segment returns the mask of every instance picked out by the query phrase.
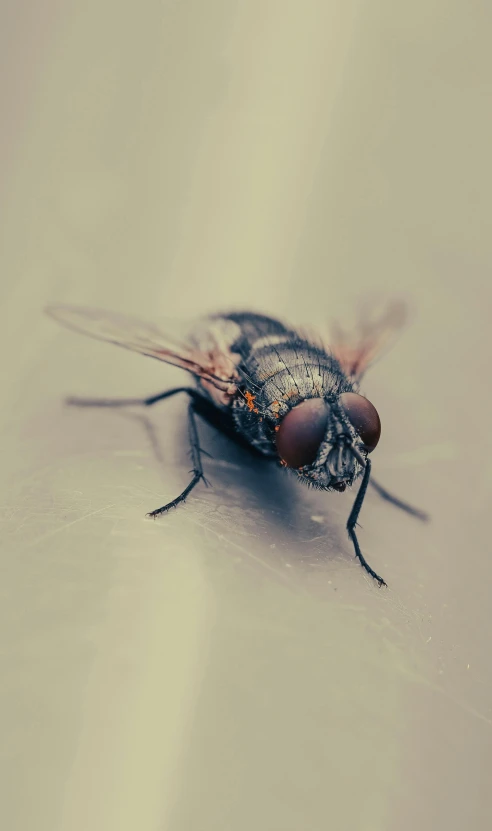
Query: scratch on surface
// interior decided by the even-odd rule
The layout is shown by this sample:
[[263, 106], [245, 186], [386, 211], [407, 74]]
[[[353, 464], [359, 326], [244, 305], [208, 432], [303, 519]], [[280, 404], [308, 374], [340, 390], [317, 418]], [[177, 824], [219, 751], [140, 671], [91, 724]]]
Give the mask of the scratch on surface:
[[148, 453], [138, 449], [136, 450], [124, 450], [114, 451], [113, 454], [114, 457], [128, 457], [143, 458], [148, 457]]
[[150, 489], [146, 487], [141, 484], [130, 484], [121, 484], [116, 486], [120, 490], [124, 490], [129, 491], [131, 496], [141, 496], [142, 492], [147, 493], [159, 500], [162, 496], [162, 492]]
[[467, 713], [484, 722], [492, 727], [492, 720], [482, 713], [464, 702], [456, 698], [441, 687], [436, 684], [430, 683], [431, 688], [445, 696], [447, 699]]
[[65, 523], [42, 535], [34, 540], [25, 547], [30, 548], [35, 546], [46, 539], [50, 538], [70, 527], [91, 517], [104, 512], [111, 508], [115, 507], [114, 502], [107, 505], [89, 512], [67, 523]]
[[223, 541], [240, 552], [247, 557], [260, 565], [267, 570], [279, 577], [289, 585], [293, 585], [292, 580], [282, 571], [276, 568], [248, 549], [242, 546], [238, 543], [228, 538], [223, 534], [213, 529], [213, 528], [195, 520], [188, 518], [188, 521], [214, 534], [220, 541]]
[[[438, 684], [427, 678], [417, 671], [401, 664], [400, 660], [396, 660], [399, 668], [403, 674], [415, 683], [419, 684], [443, 696], [456, 706], [468, 714], [492, 727], [492, 719], [488, 717], [470, 705], [456, 697]], [[387, 638], [383, 638], [386, 646], [390, 648], [395, 656], [397, 656], [397, 648]]]

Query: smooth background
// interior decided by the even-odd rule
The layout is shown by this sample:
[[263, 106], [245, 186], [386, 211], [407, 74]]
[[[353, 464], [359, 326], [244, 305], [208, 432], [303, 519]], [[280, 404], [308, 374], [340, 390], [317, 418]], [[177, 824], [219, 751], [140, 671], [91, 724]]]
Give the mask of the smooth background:
[[[492, 70], [490, 5], [472, 0], [343, 0], [189, 0], [161, 2], [20, 0], [2, 5], [0, 172], [2, 425], [1, 680], [1, 826], [10, 831], [252, 831], [389, 831], [487, 829], [491, 826], [492, 708], [490, 505], [492, 492], [490, 375]], [[366, 291], [402, 292], [414, 307], [413, 321], [391, 354], [368, 374], [364, 389], [380, 410], [384, 434], [373, 461], [379, 480], [432, 513], [432, 524], [422, 525], [370, 495], [363, 509], [360, 538], [369, 561], [387, 578], [389, 589], [381, 592], [356, 564], [343, 527], [353, 495], [317, 495], [247, 457], [204, 428], [201, 441], [214, 457], [205, 464], [213, 489], [199, 488], [186, 507], [153, 524], [143, 514], [173, 497], [188, 480], [183, 400], [174, 400], [147, 414], [67, 410], [63, 395], [144, 395], [181, 382], [179, 371], [68, 333], [42, 315], [47, 301], [84, 303], [142, 315], [188, 318], [217, 308], [248, 307], [322, 326], [334, 316], [344, 317]]]

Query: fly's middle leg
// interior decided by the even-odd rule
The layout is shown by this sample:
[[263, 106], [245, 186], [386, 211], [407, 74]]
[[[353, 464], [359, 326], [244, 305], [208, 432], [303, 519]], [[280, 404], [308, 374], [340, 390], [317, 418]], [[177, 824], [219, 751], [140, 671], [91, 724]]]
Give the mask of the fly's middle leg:
[[146, 515], [154, 518], [168, 511], [169, 509], [177, 507], [180, 503], [184, 502], [189, 494], [202, 479], [206, 485], [207, 483], [204, 476], [201, 460], [201, 455], [204, 451], [200, 449], [198, 434], [196, 424], [193, 399], [189, 404], [188, 409], [188, 429], [190, 445], [190, 453], [193, 467], [191, 471], [192, 479], [184, 490], [172, 501]]
[[141, 405], [142, 406], [151, 406], [159, 402], [182, 392], [188, 394], [190, 400], [188, 408], [188, 431], [190, 446], [190, 453], [192, 461], [192, 479], [184, 490], [172, 501], [146, 515], [154, 518], [166, 512], [170, 509], [185, 501], [189, 494], [202, 479], [207, 485], [204, 475], [200, 455], [206, 452], [200, 448], [194, 410], [194, 404], [202, 398], [197, 391], [190, 387], [177, 387], [143, 399], [134, 398], [122, 399], [97, 399], [71, 398], [67, 399], [67, 405], [83, 407], [103, 407], [114, 408]]

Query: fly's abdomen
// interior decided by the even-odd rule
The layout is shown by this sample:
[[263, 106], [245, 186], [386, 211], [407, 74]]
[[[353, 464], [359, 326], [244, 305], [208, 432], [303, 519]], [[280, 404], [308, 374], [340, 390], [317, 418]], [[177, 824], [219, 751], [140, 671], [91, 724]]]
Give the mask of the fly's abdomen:
[[296, 336], [294, 331], [286, 327], [281, 322], [267, 316], [246, 312], [242, 313], [238, 312], [224, 316], [224, 320], [235, 325], [237, 334], [236, 338], [230, 349], [240, 354], [243, 362], [254, 361], [254, 356], [261, 347], [262, 343], [282, 343]]

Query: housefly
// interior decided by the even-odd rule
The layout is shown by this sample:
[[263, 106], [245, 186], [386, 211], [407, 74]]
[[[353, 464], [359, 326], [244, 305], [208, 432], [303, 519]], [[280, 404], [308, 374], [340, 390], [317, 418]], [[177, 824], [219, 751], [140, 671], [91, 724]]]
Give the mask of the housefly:
[[273, 460], [304, 483], [321, 490], [342, 492], [360, 478], [361, 482], [347, 522], [347, 530], [360, 564], [381, 586], [387, 584], [370, 566], [361, 551], [355, 529], [369, 483], [387, 500], [421, 519], [427, 515], [393, 496], [371, 478], [371, 455], [380, 440], [381, 424], [376, 407], [360, 392], [360, 382], [366, 370], [404, 322], [404, 308], [396, 302], [381, 315], [361, 321], [354, 337], [337, 328], [329, 347], [307, 333], [290, 328], [274, 318], [248, 312], [213, 315], [199, 322], [185, 341], [174, 340], [158, 327], [132, 318], [96, 309], [58, 305], [47, 308], [48, 314], [67, 327], [94, 338], [113, 343], [184, 369], [194, 377], [195, 386], [180, 386], [143, 399], [97, 400], [69, 399], [70, 403], [81, 405], [117, 406], [139, 404], [150, 406], [180, 393], [188, 395], [188, 421], [190, 448], [193, 466], [191, 481], [177, 497], [148, 515], [155, 518], [181, 503], [204, 477], [195, 416], [200, 416], [239, 443]]

